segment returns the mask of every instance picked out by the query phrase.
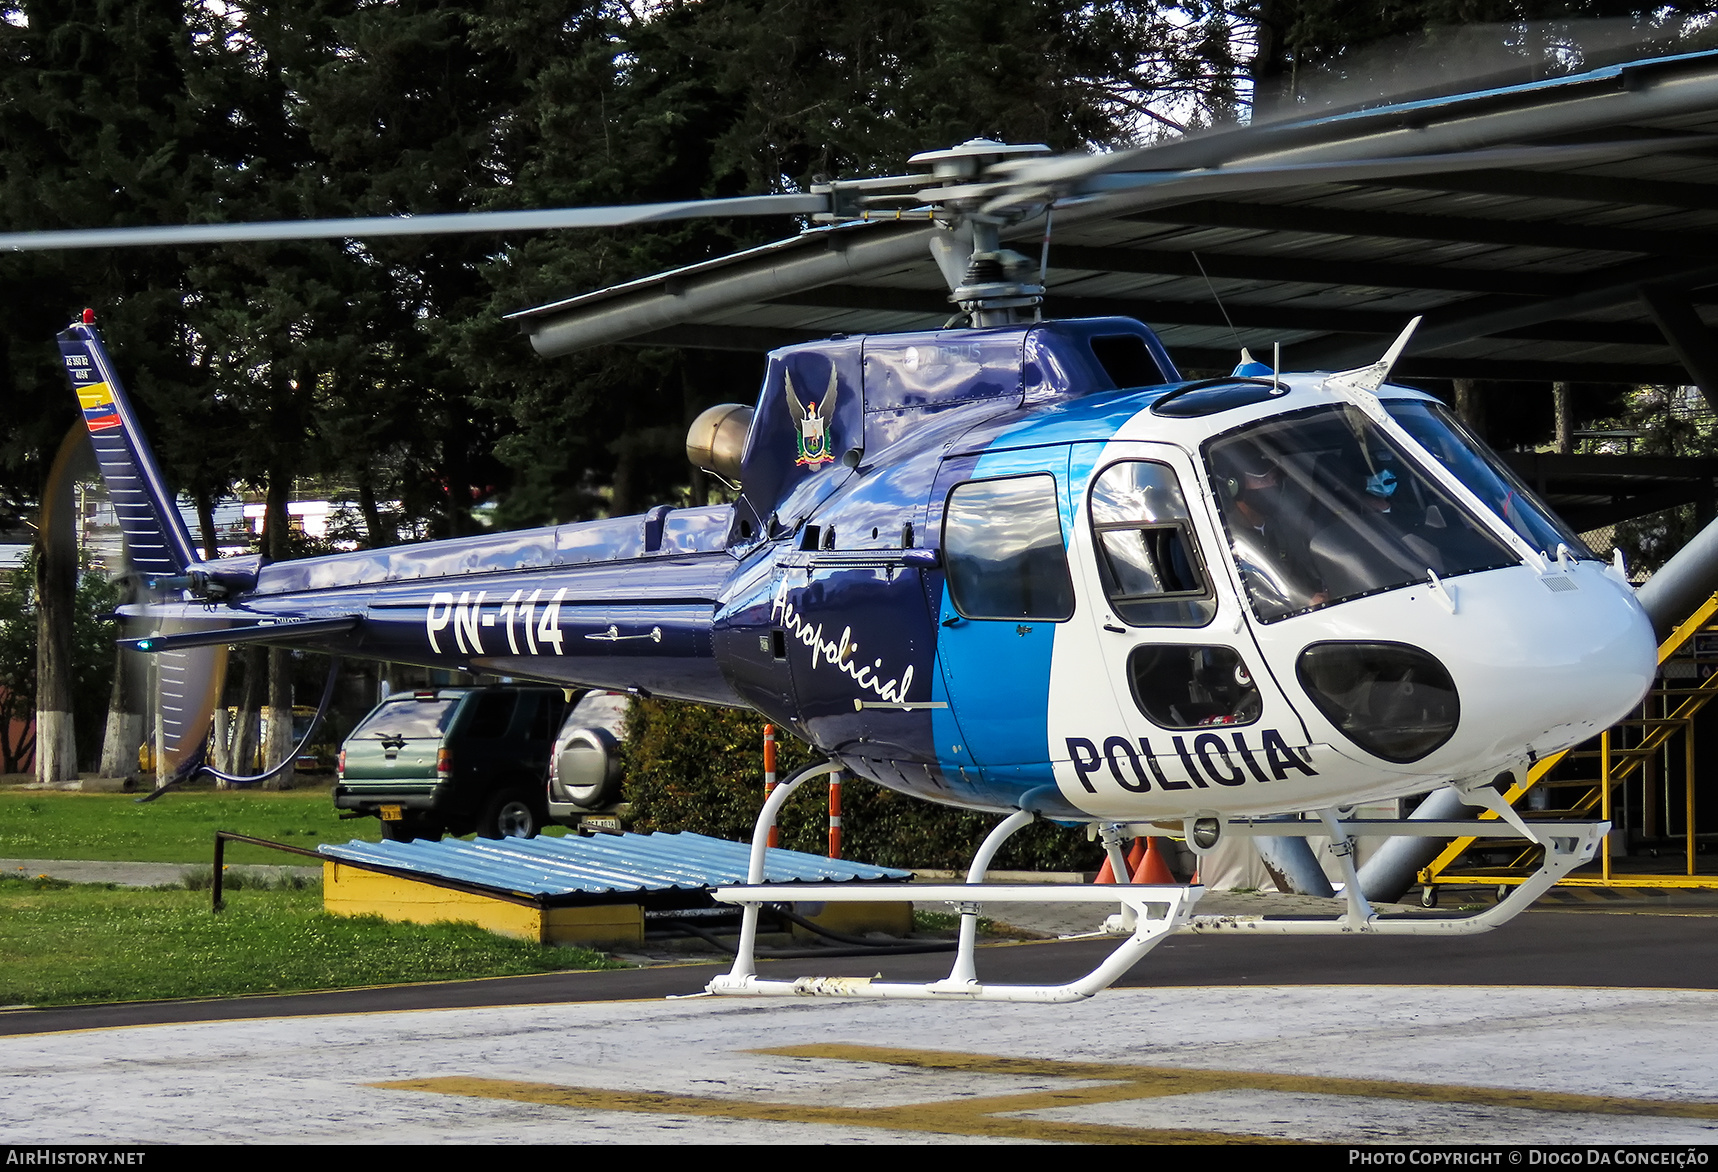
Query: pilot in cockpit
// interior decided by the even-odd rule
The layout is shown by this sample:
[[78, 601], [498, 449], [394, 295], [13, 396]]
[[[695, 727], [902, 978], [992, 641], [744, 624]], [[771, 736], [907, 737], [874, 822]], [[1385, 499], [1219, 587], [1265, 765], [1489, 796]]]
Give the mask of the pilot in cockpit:
[[1307, 559], [1304, 516], [1287, 501], [1283, 471], [1278, 462], [1248, 442], [1237, 442], [1224, 446], [1217, 470], [1226, 500], [1236, 558], [1252, 597], [1264, 608], [1272, 612], [1293, 611], [1320, 604], [1326, 599], [1317, 572]]
[[[1339, 514], [1313, 536], [1309, 549], [1330, 598], [1342, 598], [1367, 593], [1399, 581], [1424, 577], [1428, 571], [1441, 574], [1445, 567], [1442, 552], [1419, 530], [1442, 522], [1439, 510], [1415, 500], [1401, 500], [1404, 481], [1393, 468], [1394, 454], [1385, 449], [1363, 453], [1365, 464], [1350, 468], [1341, 480], [1350, 488], [1342, 494], [1353, 510]], [[1408, 479], [1410, 497], [1421, 486], [1417, 480]]]

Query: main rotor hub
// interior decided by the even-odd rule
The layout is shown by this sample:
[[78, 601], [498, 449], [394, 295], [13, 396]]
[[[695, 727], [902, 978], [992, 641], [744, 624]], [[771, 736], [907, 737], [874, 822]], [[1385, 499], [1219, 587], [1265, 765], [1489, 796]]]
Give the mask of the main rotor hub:
[[1050, 148], [1043, 144], [1010, 144], [979, 137], [947, 149], [921, 152], [910, 157], [909, 165], [930, 165], [938, 179], [965, 179], [975, 177], [994, 164], [1009, 158], [1050, 154]]

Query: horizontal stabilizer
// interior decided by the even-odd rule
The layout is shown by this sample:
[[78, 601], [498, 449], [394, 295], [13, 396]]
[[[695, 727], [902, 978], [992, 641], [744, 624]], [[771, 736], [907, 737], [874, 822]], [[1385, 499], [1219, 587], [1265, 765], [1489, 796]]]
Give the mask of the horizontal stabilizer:
[[312, 636], [347, 633], [361, 626], [362, 615], [350, 615], [323, 619], [307, 619], [257, 623], [234, 627], [156, 634], [120, 640], [119, 647], [144, 652], [172, 652], [195, 647], [222, 646], [245, 643], [291, 643]]

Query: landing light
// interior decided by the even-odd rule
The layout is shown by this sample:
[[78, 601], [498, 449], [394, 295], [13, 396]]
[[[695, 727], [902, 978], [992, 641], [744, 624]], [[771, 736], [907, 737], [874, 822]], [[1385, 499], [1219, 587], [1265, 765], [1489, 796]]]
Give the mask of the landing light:
[[1219, 819], [1212, 817], [1204, 817], [1193, 820], [1189, 837], [1193, 846], [1200, 851], [1208, 851], [1216, 846], [1221, 836], [1222, 824]]

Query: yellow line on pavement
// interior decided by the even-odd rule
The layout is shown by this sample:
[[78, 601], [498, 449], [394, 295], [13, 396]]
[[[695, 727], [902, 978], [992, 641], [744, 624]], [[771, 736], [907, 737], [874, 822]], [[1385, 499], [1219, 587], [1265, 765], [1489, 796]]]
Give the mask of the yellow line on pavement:
[[367, 1084], [378, 1089], [414, 1091], [523, 1102], [573, 1109], [708, 1117], [769, 1122], [857, 1127], [1005, 1139], [1018, 1139], [1091, 1144], [1241, 1144], [1286, 1142], [1275, 1138], [1184, 1129], [1149, 1129], [1000, 1117], [989, 1112], [1001, 1110], [1018, 1111], [1084, 1105], [1092, 1100], [1079, 1091], [1043, 1092], [978, 1100], [954, 1099], [896, 1107], [849, 1107], [765, 1102], [651, 1092], [622, 1091], [469, 1077], [443, 1077]]
[[834, 1043], [775, 1048], [755, 1052], [777, 1056], [822, 1058], [964, 1072], [1126, 1082], [1130, 1092], [1124, 1098], [1144, 1098], [1238, 1089], [1451, 1103], [1588, 1114], [1718, 1119], [1718, 1103], [1642, 1099], [1503, 1088], [1168, 1067], [1021, 1058]]
[[1653, 1100], [1503, 1088], [1025, 1058], [832, 1043], [758, 1050], [766, 1055], [871, 1063], [924, 1070], [1062, 1080], [1072, 1085], [988, 1096], [961, 1095], [918, 1103], [886, 1107], [807, 1104], [558, 1085], [474, 1077], [446, 1077], [373, 1083], [378, 1088], [526, 1102], [576, 1109], [852, 1127], [993, 1138], [1105, 1144], [1220, 1143], [1281, 1143], [1280, 1137], [1186, 1129], [1115, 1126], [1019, 1117], [1025, 1113], [1240, 1089], [1269, 1092], [1444, 1103], [1592, 1115], [1718, 1119], [1718, 1103]]

